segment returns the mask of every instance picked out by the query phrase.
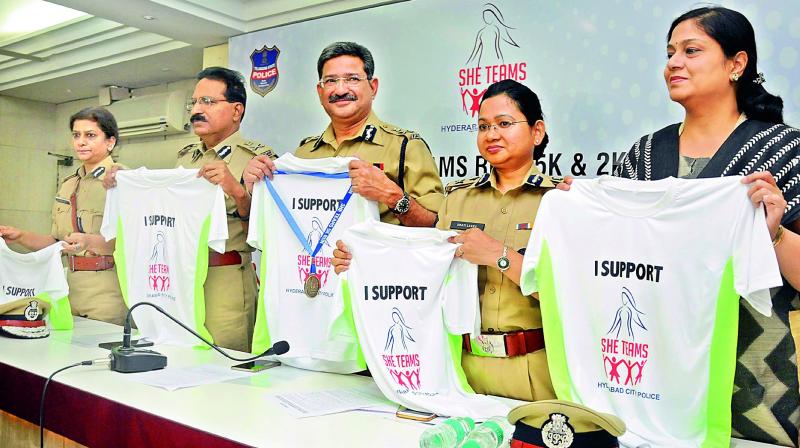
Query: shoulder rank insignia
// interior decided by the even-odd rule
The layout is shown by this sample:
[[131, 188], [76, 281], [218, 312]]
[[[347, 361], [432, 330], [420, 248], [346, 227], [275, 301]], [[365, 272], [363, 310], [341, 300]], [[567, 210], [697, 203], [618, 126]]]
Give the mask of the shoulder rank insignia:
[[193, 150], [192, 157], [192, 162], [199, 160], [202, 155], [202, 142], [197, 142], [188, 145], [181, 149], [178, 153], [178, 157], [182, 157], [189, 153], [189, 152]]
[[301, 141], [299, 145], [300, 146], [306, 145], [308, 143], [312, 141], [319, 140], [321, 137], [321, 135], [317, 136], [310, 136], [303, 139]]
[[187, 145], [180, 150], [178, 152], [178, 156], [182, 156], [188, 153], [194, 147], [200, 144], [198, 143], [193, 143], [188, 145]]
[[251, 140], [247, 140], [239, 144], [239, 146], [256, 155], [266, 155], [273, 160], [277, 158], [277, 156], [271, 147]]
[[101, 166], [100, 166], [96, 168], [91, 172], [92, 177], [97, 178], [98, 178], [105, 173], [106, 169], [105, 167]]
[[371, 124], [367, 124], [362, 134], [362, 139], [365, 141], [371, 142], [374, 140], [377, 130], [375, 126]]
[[392, 134], [399, 135], [404, 135], [409, 136], [415, 133], [389, 124], [384, 123], [380, 125], [383, 130]]
[[380, 126], [383, 130], [393, 134], [405, 136], [409, 139], [413, 140], [414, 139], [422, 139], [419, 133], [415, 131], [401, 128], [392, 125], [384, 124]]
[[222, 147], [217, 151], [217, 155], [223, 160], [227, 157], [232, 153], [232, 149], [230, 145], [226, 145]]
[[445, 187], [445, 192], [449, 194], [450, 193], [458, 189], [470, 187], [476, 184], [482, 177], [473, 177], [471, 178], [461, 179], [449, 182]]

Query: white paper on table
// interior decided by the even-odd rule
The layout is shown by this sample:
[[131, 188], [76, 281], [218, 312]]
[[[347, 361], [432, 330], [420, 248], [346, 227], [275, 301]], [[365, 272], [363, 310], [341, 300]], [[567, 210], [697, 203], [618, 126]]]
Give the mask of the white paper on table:
[[219, 365], [208, 364], [204, 365], [176, 368], [168, 368], [164, 369], [138, 373], [125, 374], [121, 377], [135, 382], [165, 389], [169, 391], [174, 391], [178, 389], [198, 386], [200, 385], [217, 383], [253, 375], [253, 373], [232, 370], [228, 367], [219, 366]]
[[321, 390], [305, 392], [282, 393], [269, 396], [296, 418], [312, 417], [361, 409], [391, 405], [396, 409], [397, 405], [393, 404], [383, 396], [374, 384], [370, 386], [354, 388]]
[[122, 342], [122, 335], [120, 331], [115, 333], [93, 334], [81, 334], [77, 335], [73, 333], [70, 338], [65, 340], [64, 342], [71, 343], [80, 346], [90, 348], [97, 348], [100, 343], [109, 342]]
[[[83, 328], [106, 327], [111, 326], [107, 323], [102, 321], [80, 317], [81, 316], [73, 316], [73, 328]], [[122, 331], [122, 327], [119, 327], [118, 333], [121, 337]]]

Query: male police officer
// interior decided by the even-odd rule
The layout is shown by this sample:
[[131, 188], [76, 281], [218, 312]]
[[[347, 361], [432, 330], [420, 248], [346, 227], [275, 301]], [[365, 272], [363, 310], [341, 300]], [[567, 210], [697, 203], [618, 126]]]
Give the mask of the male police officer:
[[[251, 196], [242, 184], [243, 171], [253, 157], [260, 156], [266, 159], [275, 159], [275, 154], [269, 147], [243, 138], [238, 131], [245, 112], [246, 102], [246, 92], [242, 75], [235, 71], [220, 67], [209, 67], [197, 74], [198, 82], [187, 107], [191, 112], [190, 120], [200, 140], [179, 150], [176, 166], [200, 169], [198, 174], [224, 190], [228, 219], [228, 237], [224, 254], [209, 251], [209, 268], [204, 286], [206, 319], [205, 325], [218, 345], [236, 350], [249, 351], [255, 319], [257, 289], [256, 278], [250, 255], [253, 249], [246, 244], [247, 222], [250, 212]], [[112, 176], [109, 186], [113, 186], [114, 182]]]
[[[428, 146], [416, 133], [404, 130], [381, 121], [372, 111], [372, 103], [378, 91], [378, 79], [374, 77], [374, 61], [368, 49], [354, 42], [336, 42], [325, 48], [318, 59], [317, 69], [320, 80], [316, 88], [322, 106], [332, 121], [321, 135], [304, 139], [294, 154], [300, 158], [319, 158], [337, 156], [355, 156], [361, 159], [350, 162], [349, 169], [353, 191], [380, 204], [381, 221], [409, 226], [431, 227], [435, 223], [436, 214], [443, 199], [443, 187], [434, 161]], [[271, 177], [274, 165], [267, 156], [257, 156], [249, 162], [244, 174], [244, 179], [248, 189], [265, 175]]]

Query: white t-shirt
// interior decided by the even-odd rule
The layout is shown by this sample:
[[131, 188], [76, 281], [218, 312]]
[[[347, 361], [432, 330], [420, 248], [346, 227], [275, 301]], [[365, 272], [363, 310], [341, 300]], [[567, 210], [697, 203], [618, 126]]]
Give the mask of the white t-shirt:
[[543, 197], [523, 262], [521, 284], [524, 295], [539, 291], [550, 372], [557, 398], [573, 401], [620, 417], [628, 427], [621, 441], [630, 447], [649, 442], [653, 447], [726, 447], [730, 444], [731, 404], [736, 357], [739, 295], [765, 316], [771, 314], [770, 288], [783, 284], [762, 210], [752, 206], [740, 177], [688, 180], [671, 178], [650, 182], [605, 177], [574, 181], [569, 192], [553, 190]]
[[[454, 256], [457, 245], [448, 242], [447, 238], [457, 234], [430, 228], [409, 228], [376, 222], [355, 225], [342, 237], [353, 256], [342, 290], [344, 299], [340, 304], [350, 303], [359, 341], [373, 378], [380, 389], [387, 398], [406, 407], [445, 416], [469, 416], [478, 419], [507, 414], [511, 406], [498, 398], [474, 393], [468, 383], [461, 367], [462, 334], [480, 334], [480, 316], [477, 286], [477, 266]], [[347, 334], [336, 334], [341, 338], [347, 338]], [[343, 306], [339, 311], [346, 312]]]
[[[357, 194], [352, 194], [340, 217], [314, 259], [321, 290], [315, 298], [305, 296], [303, 285], [310, 272], [311, 256], [291, 228], [268, 189], [266, 182], [258, 182], [254, 188], [247, 244], [261, 250], [259, 303], [254, 334], [252, 351], [259, 354], [278, 340], [285, 340], [291, 345], [288, 353], [277, 358], [283, 363], [300, 368], [338, 373], [349, 373], [364, 370], [363, 361], [359, 362], [358, 345], [331, 341], [327, 333], [333, 303], [339, 280], [331, 263], [335, 243], [346, 229], [355, 223], [379, 219], [378, 206]], [[353, 158], [338, 157], [317, 159], [302, 159], [287, 153], [274, 161], [278, 172], [287, 174], [275, 174], [271, 184], [291, 215], [296, 220], [299, 230], [313, 251], [351, 185], [347, 167]], [[321, 176], [297, 173], [321, 173]]]
[[48, 320], [52, 329], [71, 329], [73, 325], [71, 311], [68, 300], [69, 291], [64, 269], [61, 260], [62, 242], [57, 242], [37, 251], [23, 254], [11, 250], [4, 240], [0, 237], [0, 304], [5, 304], [25, 298], [37, 298], [47, 301], [50, 305]]
[[[115, 260], [122, 293], [129, 307], [144, 301], [154, 303], [211, 341], [211, 336], [205, 327], [205, 306], [203, 285], [208, 271], [208, 247], [222, 254], [228, 234], [223, 189], [197, 177], [198, 170], [181, 168], [159, 170], [135, 169], [117, 172], [117, 187], [108, 191], [101, 233], [108, 241], [116, 237]], [[141, 335], [156, 343], [183, 345], [202, 344], [195, 337], [150, 307], [142, 306], [133, 311], [133, 317]]]

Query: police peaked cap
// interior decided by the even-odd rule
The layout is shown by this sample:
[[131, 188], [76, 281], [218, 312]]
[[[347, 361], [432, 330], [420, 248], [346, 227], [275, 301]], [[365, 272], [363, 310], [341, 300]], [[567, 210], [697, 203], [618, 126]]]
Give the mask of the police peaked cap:
[[583, 405], [561, 400], [543, 400], [517, 407], [508, 414], [508, 421], [516, 426], [510, 447], [515, 448], [612, 448], [619, 447], [618, 437], [626, 431], [626, 425], [616, 416], [595, 411]]

